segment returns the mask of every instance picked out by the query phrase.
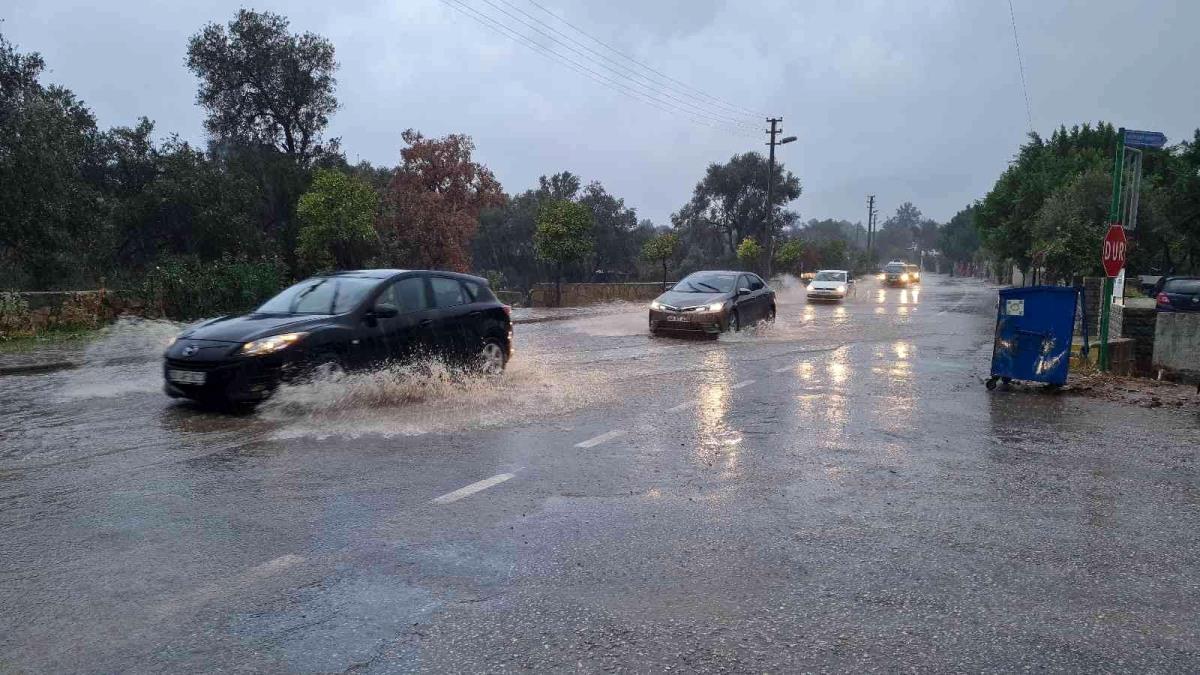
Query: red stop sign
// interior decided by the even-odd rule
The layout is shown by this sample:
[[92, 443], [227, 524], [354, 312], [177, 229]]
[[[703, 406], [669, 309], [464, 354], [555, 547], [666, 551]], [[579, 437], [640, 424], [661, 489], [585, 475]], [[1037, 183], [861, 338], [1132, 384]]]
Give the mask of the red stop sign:
[[1102, 262], [1107, 277], [1116, 277], [1125, 266], [1127, 245], [1127, 241], [1123, 226], [1118, 223], [1112, 223], [1103, 239]]

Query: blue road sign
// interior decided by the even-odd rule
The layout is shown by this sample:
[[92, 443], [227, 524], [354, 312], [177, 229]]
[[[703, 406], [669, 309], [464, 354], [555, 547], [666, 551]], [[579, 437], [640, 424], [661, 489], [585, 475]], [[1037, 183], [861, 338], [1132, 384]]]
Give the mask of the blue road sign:
[[1125, 143], [1126, 147], [1160, 149], [1166, 144], [1167, 138], [1163, 133], [1159, 132], [1132, 130], [1125, 130]]

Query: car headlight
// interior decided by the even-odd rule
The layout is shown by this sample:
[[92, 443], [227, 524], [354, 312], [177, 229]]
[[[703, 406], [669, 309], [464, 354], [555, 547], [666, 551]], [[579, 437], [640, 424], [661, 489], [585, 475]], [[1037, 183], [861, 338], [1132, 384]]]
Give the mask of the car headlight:
[[836, 290], [840, 293], [845, 293], [847, 289], [847, 286], [843, 284], [837, 286]]
[[270, 354], [284, 349], [297, 342], [308, 334], [304, 332], [298, 332], [271, 336], [246, 343], [239, 351], [239, 354], [248, 356]]
[[722, 301], [723, 302], [713, 303], [703, 307], [705, 311], [713, 312], [717, 312], [723, 310], [726, 304]]
[[659, 301], [655, 300], [650, 303], [650, 309], [655, 310], [661, 310], [665, 307]]
[[180, 336], [172, 336], [166, 343], [164, 347], [168, 349], [175, 344], [178, 340]]
[[899, 279], [902, 281], [907, 281], [909, 277], [908, 273], [904, 273], [900, 275]]

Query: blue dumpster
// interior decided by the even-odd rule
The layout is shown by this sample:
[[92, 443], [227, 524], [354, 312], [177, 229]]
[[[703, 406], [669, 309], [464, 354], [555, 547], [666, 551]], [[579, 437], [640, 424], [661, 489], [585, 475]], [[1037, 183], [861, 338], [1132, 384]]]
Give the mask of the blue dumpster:
[[1000, 290], [990, 377], [986, 384], [988, 389], [993, 389], [998, 379], [1006, 383], [1015, 380], [1041, 382], [1053, 386], [1065, 385], [1068, 374], [1072, 340], [1077, 304], [1083, 290], [1079, 288], [1056, 286], [1034, 286]]

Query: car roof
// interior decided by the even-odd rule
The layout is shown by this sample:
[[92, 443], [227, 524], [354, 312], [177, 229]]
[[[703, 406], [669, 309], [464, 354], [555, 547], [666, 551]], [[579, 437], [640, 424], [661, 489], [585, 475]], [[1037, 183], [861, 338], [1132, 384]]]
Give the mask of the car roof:
[[690, 273], [693, 274], [709, 273], [714, 274], [755, 274], [752, 272], [733, 270], [697, 270], [697, 271]]
[[816, 271], [817, 273], [826, 272], [832, 272], [839, 273], [848, 274], [848, 270], [836, 269], [824, 269]]
[[473, 281], [487, 285], [486, 279], [473, 275], [455, 272], [439, 270], [414, 270], [383, 268], [377, 269], [341, 270], [320, 276], [336, 276], [379, 279], [388, 279], [403, 274], [417, 272], [457, 278], [463, 280]]

